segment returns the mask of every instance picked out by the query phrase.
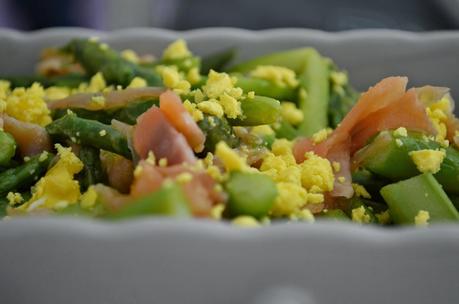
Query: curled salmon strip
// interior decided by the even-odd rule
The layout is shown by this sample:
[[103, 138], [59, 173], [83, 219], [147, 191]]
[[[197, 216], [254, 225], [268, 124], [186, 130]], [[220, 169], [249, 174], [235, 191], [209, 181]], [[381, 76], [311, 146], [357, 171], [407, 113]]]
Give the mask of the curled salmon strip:
[[[404, 127], [414, 130], [422, 131], [432, 134], [436, 133], [426, 113], [424, 105], [419, 101], [415, 89], [405, 92], [408, 79], [404, 77], [388, 77], [381, 81], [361, 96], [359, 100], [339, 125], [326, 140], [316, 145], [312, 143], [310, 139], [298, 139], [292, 149], [298, 163], [304, 161], [304, 154], [309, 151], [313, 151], [320, 156], [340, 163], [341, 167], [340, 171], [336, 173], [335, 185], [331, 195], [349, 197], [353, 195], [351, 180], [350, 159], [354, 152], [361, 148], [374, 135], [383, 130]], [[340, 182], [338, 177], [342, 177]]]
[[169, 121], [174, 127], [178, 131], [184, 135], [187, 141], [192, 148], [196, 152], [201, 152], [204, 148], [205, 136], [204, 134], [192, 117], [183, 105], [183, 104], [179, 96], [172, 91], [168, 90], [160, 95], [160, 109], [165, 115]]
[[0, 118], [3, 122], [3, 127], [5, 131], [11, 134], [14, 138], [18, 146], [20, 153], [22, 157], [29, 156], [37, 155], [44, 151], [51, 151], [52, 146], [52, 142], [45, 128], [42, 127], [36, 124], [20, 121], [14, 118], [4, 114]]
[[94, 110], [94, 97], [101, 96], [103, 97], [104, 103], [102, 109], [108, 109], [121, 107], [131, 102], [146, 100], [159, 97], [164, 91], [164, 89], [159, 87], [143, 87], [141, 88], [129, 88], [122, 90], [118, 90], [101, 93], [78, 93], [62, 99], [49, 102], [48, 105], [49, 109], [55, 109], [78, 108], [90, 110]]
[[214, 205], [224, 200], [223, 194], [215, 189], [217, 184], [211, 176], [203, 170], [193, 170], [190, 166], [184, 165], [177, 165], [166, 167], [159, 167], [142, 160], [139, 165], [143, 169], [137, 174], [131, 187], [131, 196], [135, 198], [144, 196], [159, 189], [166, 179], [175, 179], [181, 174], [186, 173], [191, 176], [191, 180], [180, 184], [183, 191], [190, 205], [193, 215], [200, 217], [206, 217], [210, 215], [211, 210]]
[[157, 159], [166, 158], [168, 165], [180, 164], [185, 162], [190, 163], [194, 163], [196, 159], [192, 150], [188, 144], [184, 136], [173, 127], [160, 109], [156, 107], [152, 107], [147, 111], [137, 118], [137, 123], [134, 128], [133, 137], [133, 142], [134, 150], [141, 159], [147, 158], [150, 151], [152, 151]]

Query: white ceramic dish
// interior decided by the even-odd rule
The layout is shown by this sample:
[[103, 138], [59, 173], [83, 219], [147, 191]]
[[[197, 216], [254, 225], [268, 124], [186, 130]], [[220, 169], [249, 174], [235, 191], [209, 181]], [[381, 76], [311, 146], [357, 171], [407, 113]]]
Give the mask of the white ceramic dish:
[[[114, 224], [83, 219], [35, 218], [0, 222], [0, 303], [225, 303], [315, 303], [319, 304], [352, 303], [457, 303], [459, 298], [459, 262], [459, 227], [452, 225], [419, 229], [409, 228], [387, 229], [357, 226], [348, 223], [286, 224], [261, 229], [245, 230], [207, 221], [191, 220], [146, 219]], [[0, 30], [0, 74], [19, 74], [31, 71], [41, 48], [52, 45], [59, 45], [76, 36], [98, 36], [117, 48], [132, 48], [140, 52], [159, 53], [167, 43], [182, 36], [197, 54], [204, 54], [230, 46], [237, 46], [243, 59], [278, 50], [308, 45], [316, 47], [349, 71], [351, 79], [362, 90], [387, 75], [409, 75], [412, 85], [432, 84], [452, 87], [453, 93], [459, 94], [459, 32], [418, 34], [389, 31], [358, 31], [332, 34], [315, 31], [292, 29], [255, 32], [231, 29], [211, 29], [182, 32], [142, 29], [103, 33], [79, 29], [54, 29], [27, 34]]]

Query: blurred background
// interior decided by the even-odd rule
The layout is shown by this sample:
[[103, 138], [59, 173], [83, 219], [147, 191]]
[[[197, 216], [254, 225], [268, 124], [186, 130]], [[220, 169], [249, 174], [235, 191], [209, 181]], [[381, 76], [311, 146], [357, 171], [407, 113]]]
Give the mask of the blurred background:
[[459, 29], [459, 0], [291, 0], [278, 1], [274, 0], [40, 0], [0, 0], [0, 27], [5, 27], [23, 30], [32, 30], [60, 26], [76, 26], [93, 28], [103, 30], [110, 30], [128, 27], [156, 27], [179, 30], [216, 26], [227, 26], [251, 29], [261, 29], [277, 27], [302, 27], [332, 31], [362, 28], [386, 28], [416, 31]]

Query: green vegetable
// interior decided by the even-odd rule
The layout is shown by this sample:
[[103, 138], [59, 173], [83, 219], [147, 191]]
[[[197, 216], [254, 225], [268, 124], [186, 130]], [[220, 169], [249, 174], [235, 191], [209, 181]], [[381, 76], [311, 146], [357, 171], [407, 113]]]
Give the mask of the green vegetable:
[[299, 99], [299, 107], [302, 111], [304, 115], [304, 118], [298, 129], [300, 133], [305, 136], [310, 136], [322, 129], [328, 127], [328, 112], [329, 90], [329, 63], [326, 59], [322, 58], [318, 52], [314, 51], [305, 59], [307, 62], [304, 69], [299, 76], [300, 86], [303, 90], [303, 95], [300, 90]]
[[0, 197], [5, 195], [9, 192], [20, 192], [21, 190], [30, 188], [37, 180], [45, 174], [54, 156], [53, 154], [49, 153], [45, 157], [38, 155], [33, 157], [28, 161], [21, 165], [15, 168], [9, 169], [1, 173], [0, 174]]
[[459, 196], [450, 195], [449, 197], [456, 209], [459, 211]]
[[16, 143], [12, 135], [8, 133], [3, 131], [0, 128], [0, 166], [4, 166], [8, 164], [14, 156], [16, 151]]
[[[133, 102], [121, 108], [110, 109], [102, 110], [90, 110], [78, 108], [71, 108], [69, 109], [79, 117], [92, 120], [96, 120], [105, 124], [110, 124], [113, 119], [132, 125], [136, 123], [136, 119], [142, 114], [154, 105], [159, 105], [158, 100], [150, 100], [139, 102]], [[57, 119], [67, 115], [68, 109], [57, 109], [52, 112], [53, 119]]]
[[290, 69], [294, 71], [298, 74], [304, 71], [308, 58], [317, 54], [316, 50], [312, 48], [301, 48], [292, 50], [274, 53], [258, 57], [245, 62], [239, 64], [230, 68], [229, 71], [232, 72], [247, 73], [254, 69], [260, 65], [269, 65], [282, 66]]
[[393, 221], [397, 224], [413, 224], [415, 218], [421, 210], [429, 212], [429, 222], [434, 222], [455, 221], [459, 220], [459, 214], [448, 197], [432, 174], [422, 174], [412, 178], [388, 185], [381, 189], [381, 194], [388, 205]]
[[351, 217], [352, 219], [352, 210], [359, 208], [363, 206], [365, 210], [365, 214], [369, 216], [371, 218], [370, 219], [369, 223], [373, 223], [374, 224], [378, 223], [378, 220], [375, 214], [383, 211], [387, 208], [386, 207], [372, 201], [358, 197], [353, 197], [347, 200], [347, 207], [344, 211], [350, 219]]
[[267, 176], [261, 174], [255, 173], [233, 172], [227, 182], [225, 187], [228, 194], [227, 212], [232, 217], [240, 215], [249, 215], [258, 218], [260, 218], [267, 215], [273, 204], [277, 196], [276, 184]]
[[281, 120], [280, 122], [273, 125], [273, 128], [276, 134], [277, 139], [278, 138], [285, 138], [289, 140], [291, 140], [295, 139], [298, 135], [298, 130], [295, 128], [288, 122], [284, 120]]
[[56, 138], [63, 138], [70, 139], [74, 142], [79, 144], [86, 145], [116, 153], [130, 159], [132, 158], [131, 150], [128, 147], [127, 138], [122, 133], [110, 126], [101, 123], [97, 121], [80, 118], [73, 114], [67, 114], [46, 126], [47, 133]]
[[48, 77], [40, 75], [26, 76], [20, 76], [0, 77], [0, 79], [6, 80], [10, 82], [12, 88], [21, 87], [28, 87], [35, 83], [39, 83], [46, 88], [52, 86], [67, 87], [74, 88], [78, 87], [81, 83], [89, 80], [87, 76], [79, 74], [66, 74], [68, 75], [50, 76]]
[[382, 187], [390, 183], [390, 182], [383, 178], [374, 174], [367, 170], [363, 169], [360, 169], [352, 172], [352, 182], [362, 185], [369, 193], [371, 195], [372, 199], [377, 201], [382, 200], [379, 192]]
[[332, 210], [323, 211], [319, 214], [319, 218], [324, 219], [336, 220], [341, 221], [349, 221], [350, 219], [346, 213], [343, 210], [339, 209], [330, 209]]
[[0, 220], [5, 216], [7, 215], [7, 211], [6, 211], [8, 204], [8, 199], [5, 197], [0, 197]]
[[[383, 131], [368, 145], [356, 153], [355, 158], [360, 161], [361, 166], [376, 174], [394, 181], [405, 179], [419, 174], [420, 173], [409, 155], [409, 152], [423, 149], [444, 149], [438, 142], [423, 137], [422, 134], [411, 132], [405, 137], [401, 136], [397, 137], [393, 135], [391, 131]], [[442, 185], [446, 192], [450, 193], [459, 194], [459, 151], [451, 147], [445, 148], [446, 155], [441, 165], [440, 171], [434, 175], [435, 177]]]
[[187, 200], [180, 187], [174, 183], [167, 183], [158, 190], [146, 196], [136, 200], [126, 205], [119, 210], [108, 215], [108, 218], [115, 219], [124, 219], [141, 216], [157, 215], [179, 217], [191, 217], [191, 212]]
[[86, 39], [72, 39], [62, 50], [73, 55], [77, 61], [81, 64], [87, 73], [91, 76], [99, 72], [102, 73], [108, 84], [118, 84], [127, 87], [134, 77], [141, 77], [146, 80], [147, 84], [151, 86], [158, 86], [162, 85], [160, 77], [151, 69], [144, 68], [137, 65], [124, 59], [115, 51], [104, 44]]
[[269, 65], [282, 66], [291, 69], [296, 72], [299, 77], [300, 87], [304, 93], [299, 93], [299, 108], [304, 112], [304, 119], [298, 128], [300, 133], [305, 136], [310, 136], [317, 131], [328, 126], [328, 116], [329, 82], [330, 64], [328, 60], [324, 58], [313, 48], [303, 48], [284, 52], [281, 52], [259, 57], [249, 61], [240, 64], [230, 69], [233, 72], [247, 73], [254, 69], [260, 65]]
[[211, 54], [202, 58], [201, 69], [201, 74], [207, 75], [211, 69], [216, 71], [220, 71], [224, 69], [235, 56], [237, 52], [237, 48], [231, 47], [233, 48], [228, 48]]
[[348, 84], [343, 87], [343, 91], [340, 93], [333, 89], [331, 89], [329, 101], [328, 112], [328, 119], [330, 127], [336, 128], [338, 125], [354, 105], [360, 95]]
[[99, 154], [99, 149], [89, 146], [81, 146], [79, 153], [79, 159], [83, 162], [84, 166], [82, 170], [78, 175], [79, 184], [82, 191], [86, 191], [87, 188], [91, 185], [104, 182], [105, 180], [105, 175], [101, 162]]
[[239, 139], [235, 135], [232, 128], [224, 117], [220, 118], [213, 116], [208, 115], [204, 115], [203, 120], [199, 121], [198, 125], [203, 132], [206, 137], [204, 146], [205, 146], [203, 153], [204, 155], [208, 152], [213, 153], [218, 142], [223, 141], [227, 143], [229, 147], [234, 148], [239, 144]]
[[297, 101], [297, 90], [286, 86], [280, 86], [273, 83], [272, 81], [244, 76], [241, 74], [232, 74], [237, 77], [237, 81], [236, 85], [241, 88], [246, 92], [254, 91], [256, 95], [265, 96], [284, 101]]
[[268, 97], [260, 96], [256, 96], [252, 99], [248, 98], [241, 100], [241, 107], [243, 114], [243, 118], [231, 119], [228, 120], [231, 125], [242, 126], [254, 126], [273, 123], [277, 121], [280, 115], [280, 102], [274, 99]]

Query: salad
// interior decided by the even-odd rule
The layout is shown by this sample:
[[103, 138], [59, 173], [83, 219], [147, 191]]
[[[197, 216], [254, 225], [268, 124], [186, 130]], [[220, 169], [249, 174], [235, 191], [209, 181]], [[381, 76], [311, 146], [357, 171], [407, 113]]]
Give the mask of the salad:
[[431, 223], [459, 221], [459, 120], [454, 115], [454, 102], [447, 88], [428, 86], [407, 89], [407, 77], [387, 77], [361, 94], [353, 88], [346, 72], [314, 49], [308, 47], [270, 54], [233, 65], [237, 50], [232, 48], [203, 57], [195, 56], [181, 39], [172, 43], [157, 57], [150, 54], [140, 55], [132, 50], [116, 51], [94, 38], [71, 40], [67, 45], [43, 50], [34, 76], [0, 76], [0, 218], [45, 214], [92, 217], [113, 220], [151, 216], [194, 217], [228, 221], [240, 226], [258, 226], [277, 221], [297, 221], [312, 222], [319, 219], [353, 221], [360, 224], [397, 225], [411, 224], [425, 226]]

